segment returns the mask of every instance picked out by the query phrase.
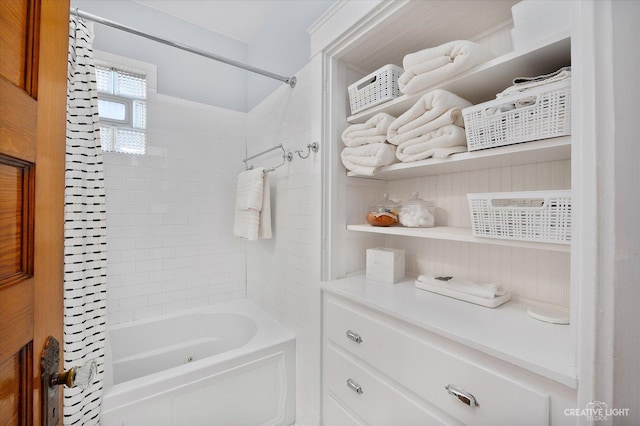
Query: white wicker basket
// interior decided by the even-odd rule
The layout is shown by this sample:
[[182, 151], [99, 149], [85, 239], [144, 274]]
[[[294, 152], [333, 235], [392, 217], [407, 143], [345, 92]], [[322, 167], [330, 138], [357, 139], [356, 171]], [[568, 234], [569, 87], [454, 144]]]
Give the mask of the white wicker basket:
[[[569, 79], [536, 88], [514, 95], [498, 99], [469, 107], [462, 110], [465, 126], [468, 149], [472, 151], [530, 141], [567, 135], [571, 134], [571, 80]], [[531, 105], [502, 112], [499, 107], [513, 105], [517, 101], [525, 100], [530, 97], [536, 101]]]
[[351, 113], [353, 114], [387, 101], [400, 96], [398, 84], [398, 78], [403, 72], [402, 68], [392, 64], [388, 64], [347, 87], [350, 101]]
[[470, 210], [473, 235], [483, 237], [553, 243], [569, 243], [571, 239], [571, 191], [567, 190], [560, 191], [538, 191], [516, 192], [484, 193], [467, 194]]

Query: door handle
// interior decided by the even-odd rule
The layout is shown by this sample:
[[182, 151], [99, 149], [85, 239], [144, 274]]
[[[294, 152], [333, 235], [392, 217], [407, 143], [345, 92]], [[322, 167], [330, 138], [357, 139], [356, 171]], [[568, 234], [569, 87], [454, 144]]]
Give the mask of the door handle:
[[59, 385], [64, 385], [69, 388], [74, 387], [78, 387], [82, 389], [87, 389], [92, 384], [97, 372], [97, 364], [95, 360], [89, 360], [81, 366], [75, 366], [68, 370], [61, 373], [54, 373], [50, 375], [49, 386], [53, 387]]

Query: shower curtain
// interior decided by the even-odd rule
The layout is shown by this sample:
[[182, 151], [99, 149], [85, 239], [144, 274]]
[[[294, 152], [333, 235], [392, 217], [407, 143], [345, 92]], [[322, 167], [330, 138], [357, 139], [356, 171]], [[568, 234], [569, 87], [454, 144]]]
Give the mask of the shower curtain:
[[72, 16], [70, 20], [68, 64], [67, 113], [66, 143], [64, 252], [65, 256], [64, 279], [64, 369], [81, 365], [90, 360], [97, 361], [97, 373], [91, 385], [84, 390], [77, 387], [64, 389], [64, 425], [98, 425], [103, 384], [106, 324], [106, 209], [102, 153], [99, 135], [98, 103], [92, 43], [94, 30], [82, 20]]

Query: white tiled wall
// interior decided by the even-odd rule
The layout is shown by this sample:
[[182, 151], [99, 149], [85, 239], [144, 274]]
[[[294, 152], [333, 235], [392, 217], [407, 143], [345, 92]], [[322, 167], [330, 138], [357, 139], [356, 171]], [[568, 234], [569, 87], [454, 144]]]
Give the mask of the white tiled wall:
[[[320, 205], [321, 196], [320, 167], [320, 154], [312, 154], [306, 159], [301, 159], [295, 154], [292, 162], [270, 173], [273, 239], [247, 243], [247, 296], [295, 333], [297, 350], [297, 402], [296, 425], [317, 424], [319, 416], [320, 368], [320, 239], [321, 226]], [[317, 82], [321, 79], [314, 73], [319, 67], [313, 62], [296, 74], [298, 83], [294, 90], [284, 85], [264, 101], [248, 113], [248, 125], [247, 144], [249, 154], [261, 151], [282, 142], [287, 151], [302, 149], [306, 155], [306, 145], [312, 142], [312, 127], [320, 122], [319, 114], [314, 114], [315, 97], [318, 89]], [[258, 158], [253, 163], [261, 166], [278, 164], [279, 158], [277, 153]]]
[[108, 254], [108, 320], [110, 324], [164, 314], [193, 307], [246, 297], [244, 243], [232, 235], [236, 174], [243, 170], [242, 160], [245, 154], [246, 114], [151, 93], [148, 102], [147, 154], [143, 156], [105, 153], [105, 178], [107, 190]]

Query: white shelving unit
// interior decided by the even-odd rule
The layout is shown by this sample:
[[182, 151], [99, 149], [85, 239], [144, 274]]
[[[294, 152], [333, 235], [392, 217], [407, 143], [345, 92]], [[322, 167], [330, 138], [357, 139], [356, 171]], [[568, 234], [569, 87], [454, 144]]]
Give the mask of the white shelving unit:
[[[505, 14], [500, 22], [483, 19], [463, 8], [459, 8], [461, 21], [454, 30], [452, 26], [429, 27], [428, 37], [423, 36], [423, 15], [435, 12], [421, 2], [389, 2], [390, 6], [334, 46], [326, 58], [324, 69], [330, 91], [327, 120], [324, 129], [329, 138], [332, 162], [325, 170], [328, 181], [325, 237], [327, 257], [323, 265], [325, 276], [330, 280], [323, 289], [328, 298], [340, 296], [422, 328], [460, 345], [453, 354], [460, 357], [469, 349], [484, 352], [483, 358], [502, 371], [513, 371], [515, 381], [549, 394], [554, 406], [575, 406], [571, 392], [577, 388], [576, 347], [572, 338], [577, 326], [573, 317], [570, 327], [544, 323], [527, 316], [526, 304], [552, 306], [563, 309], [573, 308], [572, 267], [572, 243], [546, 243], [474, 236], [468, 220], [467, 193], [563, 190], [571, 188], [572, 155], [579, 141], [569, 135], [453, 155], [445, 159], [429, 159], [408, 163], [397, 163], [379, 168], [372, 177], [344, 171], [339, 161], [340, 136], [347, 124], [363, 123], [377, 113], [384, 112], [397, 117], [413, 106], [423, 95], [404, 96], [350, 116], [345, 97], [350, 84], [385, 63], [397, 63], [402, 55], [452, 40], [466, 39], [476, 41], [496, 51], [508, 51], [511, 4], [489, 2], [487, 7], [495, 7], [490, 15]], [[509, 52], [429, 89], [447, 90], [476, 104], [492, 100], [518, 77], [550, 73], [572, 63], [572, 32], [552, 36], [529, 49]], [[456, 276], [477, 282], [499, 282], [514, 295], [509, 303], [491, 310], [415, 289], [412, 283], [384, 287], [352, 275], [366, 268], [365, 249], [381, 246], [404, 249], [409, 257], [408, 274], [435, 273]], [[448, 225], [430, 228], [376, 227], [363, 223], [365, 210], [387, 192], [392, 199], [406, 199], [414, 190], [440, 208], [437, 224]], [[366, 296], [379, 288], [382, 293], [379, 304]], [[437, 16], [447, 16], [446, 2], [432, 2], [441, 9]], [[391, 40], [383, 29], [402, 26]], [[443, 322], [440, 312], [454, 313], [451, 323]], [[325, 377], [337, 374], [327, 363]], [[472, 338], [459, 340], [458, 328]], [[484, 22], [484, 26], [476, 27], [471, 34], [466, 27]], [[558, 344], [549, 349], [544, 344], [555, 340]], [[547, 359], [531, 359], [533, 352]], [[470, 325], [459, 320], [468, 314]], [[415, 315], [405, 309], [415, 304]], [[478, 2], [464, 2], [471, 7], [478, 7]], [[416, 322], [427, 311], [429, 318]], [[398, 311], [388, 310], [388, 306], [399, 306]], [[508, 391], [497, 391], [507, 397]]]

